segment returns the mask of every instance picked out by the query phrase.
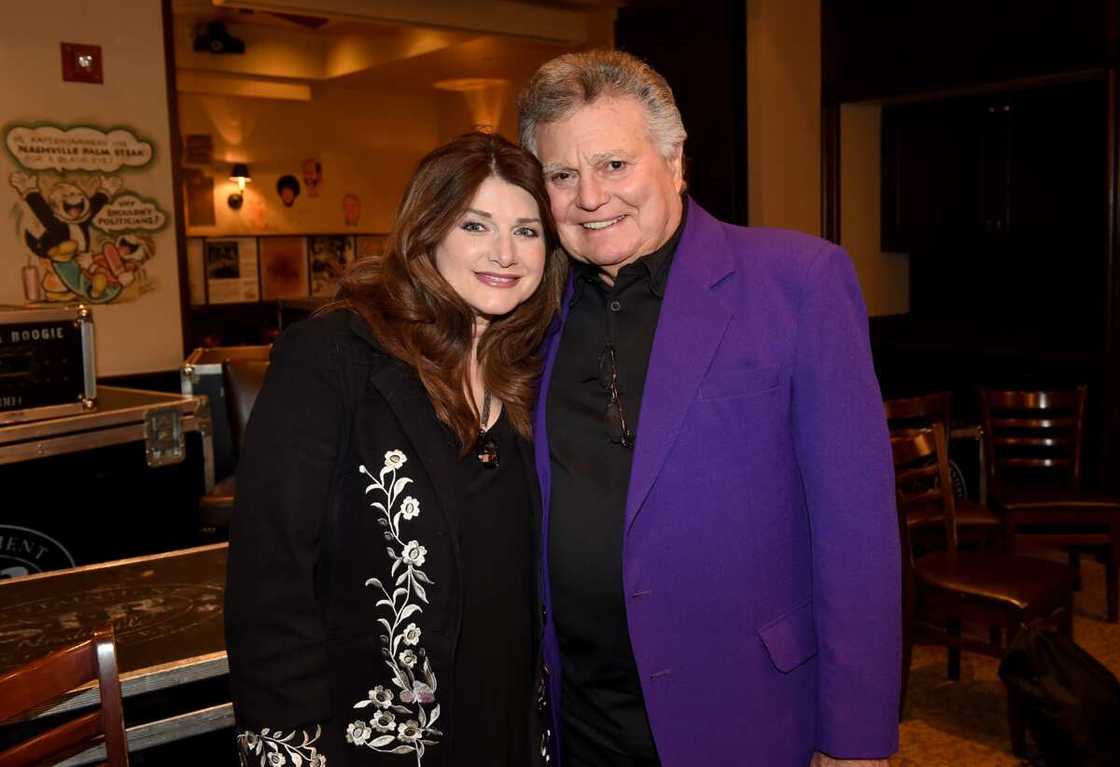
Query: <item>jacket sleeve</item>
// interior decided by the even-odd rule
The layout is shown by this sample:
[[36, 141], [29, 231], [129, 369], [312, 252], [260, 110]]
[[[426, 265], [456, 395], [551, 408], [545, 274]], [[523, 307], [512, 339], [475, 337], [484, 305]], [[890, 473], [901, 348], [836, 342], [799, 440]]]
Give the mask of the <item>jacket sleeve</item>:
[[331, 718], [325, 632], [314, 584], [337, 459], [348, 433], [341, 356], [330, 337], [319, 330], [326, 324], [313, 320], [295, 325], [273, 347], [270, 367], [250, 417], [237, 470], [235, 511], [232, 515], [225, 616], [233, 701], [243, 750], [248, 740], [255, 749], [265, 734], [295, 731], [295, 741], [314, 738], [318, 726]]
[[893, 466], [880, 393], [870, 354], [867, 315], [851, 261], [841, 249], [829, 246], [809, 267], [800, 312], [793, 389], [793, 412], [796, 453], [807, 500], [813, 551], [813, 599], [818, 645], [818, 713], [817, 750], [838, 758], [885, 758], [897, 750], [901, 642], [900, 555], [893, 485]]

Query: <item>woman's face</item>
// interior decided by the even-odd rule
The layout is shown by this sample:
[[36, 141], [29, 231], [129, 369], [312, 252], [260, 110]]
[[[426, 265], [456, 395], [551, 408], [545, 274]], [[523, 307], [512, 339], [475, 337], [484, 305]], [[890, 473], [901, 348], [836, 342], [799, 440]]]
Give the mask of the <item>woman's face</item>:
[[507, 314], [531, 296], [542, 281], [546, 258], [546, 246], [540, 212], [534, 198], [522, 188], [491, 175], [480, 185], [467, 209], [436, 249], [435, 262], [438, 271], [457, 293], [474, 311], [478, 317], [477, 328], [481, 332], [492, 318]]

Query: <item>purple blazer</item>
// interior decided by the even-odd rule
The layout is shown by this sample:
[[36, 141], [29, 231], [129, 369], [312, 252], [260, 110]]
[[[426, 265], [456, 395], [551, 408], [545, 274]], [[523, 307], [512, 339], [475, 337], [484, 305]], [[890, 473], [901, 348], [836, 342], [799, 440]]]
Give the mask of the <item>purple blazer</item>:
[[[869, 348], [867, 317], [851, 262], [841, 248], [793, 231], [727, 226], [690, 201], [685, 229], [674, 259], [649, 362], [625, 514], [623, 577], [631, 641], [656, 746], [665, 767], [708, 765], [806, 767], [815, 749], [840, 758], [883, 758], [897, 750], [900, 659], [900, 555], [888, 434]], [[558, 718], [561, 669], [548, 588], [550, 465], [545, 408], [560, 332], [547, 342], [544, 375], [535, 417], [536, 457], [543, 498], [544, 651], [552, 694], [555, 742], [562, 749]]]

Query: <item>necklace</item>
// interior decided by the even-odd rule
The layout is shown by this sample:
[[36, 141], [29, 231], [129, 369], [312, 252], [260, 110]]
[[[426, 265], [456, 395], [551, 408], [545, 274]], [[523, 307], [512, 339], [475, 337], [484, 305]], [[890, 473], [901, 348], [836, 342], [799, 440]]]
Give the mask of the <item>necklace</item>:
[[481, 420], [476, 457], [483, 466], [489, 469], [499, 468], [500, 463], [497, 443], [486, 427], [489, 421], [491, 402], [491, 393], [485, 392], [481, 413]]

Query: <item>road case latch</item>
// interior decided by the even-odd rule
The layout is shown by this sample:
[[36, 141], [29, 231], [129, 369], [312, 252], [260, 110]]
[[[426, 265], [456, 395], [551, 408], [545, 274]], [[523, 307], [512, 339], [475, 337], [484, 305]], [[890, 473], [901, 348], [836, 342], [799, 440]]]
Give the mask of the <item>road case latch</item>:
[[181, 463], [185, 457], [185, 440], [182, 424], [182, 412], [176, 407], [148, 409], [145, 414], [145, 434], [146, 462], [149, 467], [157, 467]]

